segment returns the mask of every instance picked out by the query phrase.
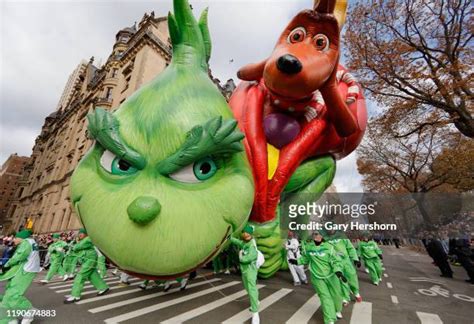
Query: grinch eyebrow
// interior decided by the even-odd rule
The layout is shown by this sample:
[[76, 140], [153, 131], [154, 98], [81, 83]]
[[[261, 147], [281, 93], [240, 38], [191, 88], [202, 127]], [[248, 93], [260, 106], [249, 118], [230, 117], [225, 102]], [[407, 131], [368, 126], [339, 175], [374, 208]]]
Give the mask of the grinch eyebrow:
[[169, 175], [189, 165], [197, 160], [211, 155], [220, 154], [230, 154], [243, 151], [243, 146], [241, 140], [245, 137], [237, 128], [237, 121], [234, 119], [223, 121], [220, 116], [209, 120], [203, 125], [199, 125], [194, 127], [187, 133], [185, 141], [177, 151], [173, 154], [159, 163], [157, 167], [159, 172], [163, 175]]
[[140, 154], [125, 144], [119, 133], [119, 121], [109, 112], [101, 108], [96, 108], [95, 111], [88, 114], [87, 118], [89, 122], [88, 129], [89, 137], [96, 140], [102, 147], [110, 151], [122, 159], [128, 162], [138, 169], [140, 170], [144, 169], [146, 162], [145, 158]]

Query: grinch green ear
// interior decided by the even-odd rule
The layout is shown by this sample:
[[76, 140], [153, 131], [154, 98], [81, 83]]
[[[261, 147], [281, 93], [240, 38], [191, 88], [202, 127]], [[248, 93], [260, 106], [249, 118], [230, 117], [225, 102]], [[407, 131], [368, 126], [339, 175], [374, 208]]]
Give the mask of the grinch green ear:
[[190, 6], [187, 0], [174, 0], [174, 14], [168, 13], [168, 23], [171, 41], [173, 46], [173, 53], [172, 64], [177, 65], [194, 66], [198, 66], [207, 72], [208, 68], [208, 63], [211, 52], [211, 43], [207, 17], [208, 9], [203, 10], [198, 24], [193, 14]]

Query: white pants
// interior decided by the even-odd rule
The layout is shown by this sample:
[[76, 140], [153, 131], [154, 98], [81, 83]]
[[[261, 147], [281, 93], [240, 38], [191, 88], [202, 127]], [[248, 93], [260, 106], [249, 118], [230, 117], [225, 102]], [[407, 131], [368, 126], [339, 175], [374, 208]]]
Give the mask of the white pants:
[[304, 266], [302, 265], [296, 265], [288, 263], [291, 274], [293, 278], [294, 283], [299, 283], [302, 281], [304, 282], [308, 280], [304, 271]]

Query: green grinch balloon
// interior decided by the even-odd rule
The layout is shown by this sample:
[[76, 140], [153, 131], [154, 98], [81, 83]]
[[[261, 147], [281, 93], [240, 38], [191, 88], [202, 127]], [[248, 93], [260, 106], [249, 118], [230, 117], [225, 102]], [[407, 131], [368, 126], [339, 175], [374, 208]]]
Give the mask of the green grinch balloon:
[[174, 14], [169, 14], [168, 21], [173, 53], [171, 64], [151, 82], [125, 101], [115, 113], [98, 108], [88, 116], [88, 133], [95, 141], [95, 145], [79, 164], [71, 179], [72, 201], [76, 211], [94, 243], [114, 263], [127, 272], [145, 277], [180, 277], [212, 259], [221, 249], [229, 237], [245, 225], [252, 207], [254, 192], [252, 174], [241, 141], [243, 137], [225, 99], [208, 76], [208, 63], [211, 51], [211, 43], [207, 23], [207, 10], [203, 12], [198, 23], [194, 17], [187, 0], [174, 0]]

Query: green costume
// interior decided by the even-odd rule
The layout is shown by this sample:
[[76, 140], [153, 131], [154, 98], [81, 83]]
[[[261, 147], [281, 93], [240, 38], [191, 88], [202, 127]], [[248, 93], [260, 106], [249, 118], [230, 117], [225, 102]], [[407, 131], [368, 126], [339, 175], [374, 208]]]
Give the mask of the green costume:
[[68, 244], [68, 249], [64, 258], [63, 264], [63, 268], [66, 275], [73, 277], [75, 275], [78, 261], [78, 254], [72, 250], [74, 247], [77, 241], [73, 240]]
[[313, 242], [309, 243], [303, 243], [301, 257], [296, 261], [300, 265], [309, 265], [312, 285], [320, 299], [323, 313], [324, 321], [325, 324], [337, 321], [336, 312], [342, 311], [342, 305], [340, 279], [336, 276], [336, 272], [342, 272], [342, 267], [341, 260], [333, 246], [327, 242], [323, 242], [318, 246]]
[[93, 286], [99, 291], [105, 291], [108, 287], [104, 280], [102, 279], [97, 271], [97, 260], [98, 256], [95, 247], [92, 242], [90, 238], [87, 236], [76, 244], [72, 250], [79, 253], [79, 260], [81, 264], [81, 268], [75, 278], [74, 283], [72, 289], [71, 296], [76, 298], [80, 298], [82, 291], [84, 285], [86, 281], [90, 281]]
[[368, 269], [371, 280], [373, 284], [378, 285], [382, 277], [382, 265], [381, 260], [382, 250], [378, 246], [376, 242], [372, 240], [366, 242], [364, 241], [360, 241], [358, 247], [357, 251], [359, 256], [363, 259], [365, 267]]
[[256, 283], [257, 281], [258, 268], [257, 267], [257, 260], [258, 256], [255, 240], [253, 239], [247, 242], [231, 237], [231, 243], [235, 245], [240, 248], [239, 256], [240, 266], [242, 277], [243, 284], [249, 296], [250, 302], [250, 311], [253, 313], [257, 313], [259, 309], [258, 291]]
[[98, 251], [97, 250], [98, 256], [98, 261], [97, 269], [99, 273], [102, 278], [105, 278], [107, 274], [106, 259], [104, 255]]
[[58, 240], [51, 244], [48, 248], [48, 252], [50, 255], [50, 267], [45, 279], [47, 281], [51, 280], [54, 276], [56, 274], [63, 276], [65, 272], [63, 268], [62, 264], [65, 254], [65, 249], [68, 244], [62, 240]]
[[14, 318], [8, 318], [7, 310], [28, 310], [32, 308], [32, 304], [23, 296], [36, 276], [40, 269], [40, 263], [37, 243], [32, 239], [28, 237], [32, 234], [27, 230], [17, 233], [16, 237], [24, 239], [18, 246], [12, 258], [7, 262], [7, 266], [12, 268], [0, 277], [0, 281], [8, 280], [4, 294], [0, 296], [0, 324], [7, 323]]
[[341, 282], [342, 296], [345, 301], [349, 301], [351, 292], [355, 295], [359, 295], [359, 285], [356, 268], [354, 266], [354, 262], [358, 262], [359, 258], [357, 252], [352, 244], [349, 239], [343, 238], [332, 238], [327, 241], [335, 248], [337, 254], [341, 260], [342, 273], [347, 278], [347, 283]]

